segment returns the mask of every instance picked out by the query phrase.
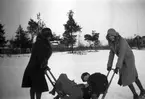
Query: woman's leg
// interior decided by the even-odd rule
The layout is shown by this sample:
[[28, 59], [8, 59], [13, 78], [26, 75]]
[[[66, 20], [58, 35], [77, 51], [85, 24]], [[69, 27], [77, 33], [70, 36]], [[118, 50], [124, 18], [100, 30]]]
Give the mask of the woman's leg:
[[138, 99], [138, 95], [132, 83], [131, 85], [130, 83], [129, 87], [133, 94], [134, 99]]
[[30, 90], [30, 99], [35, 99], [35, 92], [31, 87]]
[[145, 94], [145, 90], [142, 85], [139, 79], [137, 78], [135, 82], [139, 88], [141, 92], [140, 94], [143, 95], [141, 94]]
[[42, 92], [36, 92], [36, 99], [41, 99], [41, 96]]

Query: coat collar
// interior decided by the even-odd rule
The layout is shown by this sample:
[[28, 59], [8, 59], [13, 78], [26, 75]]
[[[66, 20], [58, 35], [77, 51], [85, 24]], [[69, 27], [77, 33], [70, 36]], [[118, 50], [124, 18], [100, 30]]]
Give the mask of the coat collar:
[[36, 41], [37, 42], [42, 42], [43, 45], [48, 48], [52, 48], [51, 47], [50, 41], [44, 38], [43, 36], [39, 35], [38, 34]]
[[120, 43], [122, 38], [121, 36], [117, 41], [113, 42], [112, 41], [109, 45], [111, 50], [118, 55], [120, 47]]

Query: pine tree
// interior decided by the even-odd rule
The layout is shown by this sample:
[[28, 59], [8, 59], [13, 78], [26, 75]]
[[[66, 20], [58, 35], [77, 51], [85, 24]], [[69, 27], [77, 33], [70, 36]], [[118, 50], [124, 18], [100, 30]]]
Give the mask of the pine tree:
[[78, 25], [77, 24], [73, 18], [73, 15], [74, 13], [71, 9], [68, 14], [68, 21], [67, 21], [65, 25], [64, 23], [65, 32], [63, 34], [63, 42], [66, 46], [70, 47], [68, 46], [71, 46], [72, 54], [73, 52], [73, 47], [76, 42], [76, 37], [75, 33], [79, 31], [81, 31], [81, 27]]
[[41, 15], [39, 12], [37, 15], [37, 20], [36, 21], [32, 19], [29, 20], [27, 28], [29, 35], [30, 33], [32, 37], [31, 41], [33, 41], [35, 34], [37, 37], [38, 33], [40, 33], [43, 28], [47, 26], [45, 24], [43, 20], [42, 22]]
[[28, 33], [25, 31], [23, 29], [21, 25], [19, 25], [18, 29], [17, 29], [15, 38], [14, 42], [16, 46], [16, 47], [21, 48], [26, 48], [30, 47], [30, 38], [28, 37]]
[[6, 43], [7, 42], [5, 38], [5, 34], [4, 25], [3, 26], [0, 22], [0, 47], [4, 47]]

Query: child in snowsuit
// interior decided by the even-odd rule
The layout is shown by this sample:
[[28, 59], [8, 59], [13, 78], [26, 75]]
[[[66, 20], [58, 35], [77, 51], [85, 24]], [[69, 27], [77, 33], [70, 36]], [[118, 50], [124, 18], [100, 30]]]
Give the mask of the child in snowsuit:
[[108, 81], [106, 76], [104, 74], [98, 73], [89, 74], [88, 72], [84, 72], [81, 76], [81, 78], [83, 82], [87, 82], [88, 86], [86, 90], [88, 90], [88, 94], [83, 97], [86, 99], [90, 99], [92, 96], [92, 99], [99, 99], [97, 98], [101, 95], [99, 94], [103, 94], [106, 90], [108, 85]]

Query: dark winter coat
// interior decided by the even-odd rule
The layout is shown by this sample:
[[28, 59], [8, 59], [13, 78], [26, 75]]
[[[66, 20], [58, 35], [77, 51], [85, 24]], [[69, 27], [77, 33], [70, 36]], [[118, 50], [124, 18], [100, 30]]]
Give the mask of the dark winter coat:
[[48, 40], [44, 39], [40, 34], [39, 36], [37, 36], [36, 42], [34, 44], [32, 50], [31, 56], [28, 64], [24, 72], [22, 83], [22, 87], [30, 87], [34, 89], [36, 91], [41, 92], [48, 91], [48, 88], [44, 73], [44, 69], [42, 67], [48, 64], [47, 63], [47, 62], [50, 57], [52, 53], [52, 49], [50, 44]]
[[108, 63], [108, 67], [112, 67], [112, 65], [114, 58], [115, 53], [118, 57], [116, 65], [116, 68], [117, 66], [120, 70], [119, 69], [120, 79], [118, 83], [119, 84], [124, 86], [132, 84], [134, 82], [135, 82], [136, 79], [138, 75], [135, 64], [135, 60], [134, 55], [130, 47], [125, 39], [123, 39], [120, 35], [120, 37], [115, 43], [111, 43], [109, 44], [110, 46], [110, 51]]
[[88, 83], [90, 88], [91, 94], [96, 94], [97, 96], [98, 98], [100, 94], [104, 93], [108, 85], [108, 81], [106, 76], [103, 74], [99, 73], [95, 73], [91, 75], [90, 75], [88, 79]]

